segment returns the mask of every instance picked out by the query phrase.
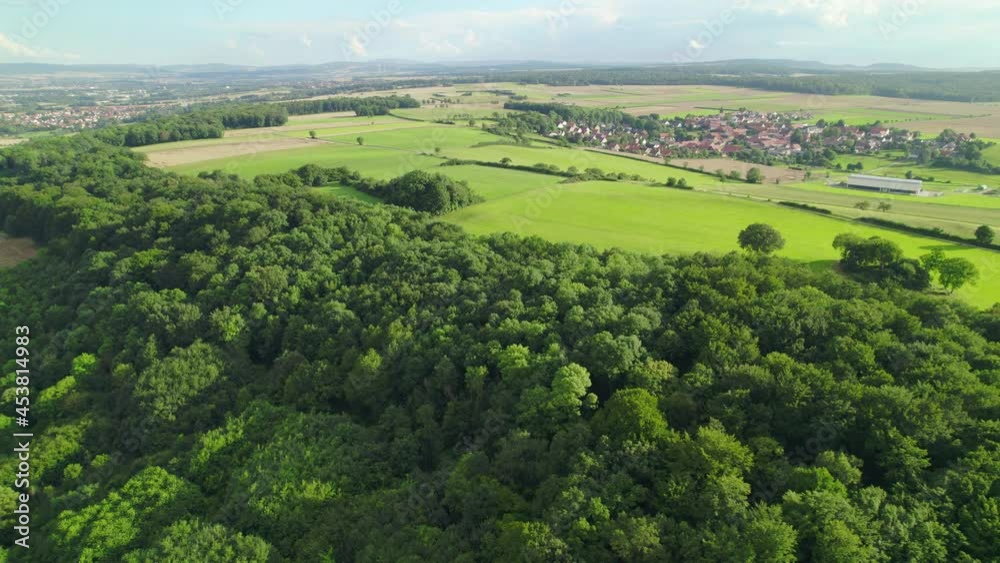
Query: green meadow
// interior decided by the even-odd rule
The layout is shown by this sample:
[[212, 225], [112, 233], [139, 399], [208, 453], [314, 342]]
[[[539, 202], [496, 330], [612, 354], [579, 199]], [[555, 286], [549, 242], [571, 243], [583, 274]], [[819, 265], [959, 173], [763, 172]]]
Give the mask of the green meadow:
[[711, 194], [614, 182], [587, 182], [574, 184], [558, 184], [514, 193], [454, 212], [444, 218], [478, 235], [505, 231], [557, 240], [589, 244], [599, 248], [615, 247], [653, 254], [707, 252], [726, 252], [738, 250], [737, 235], [748, 223], [768, 222], [784, 234], [788, 244], [781, 255], [822, 267], [830, 266], [839, 257], [831, 243], [839, 233], [851, 232], [866, 236], [882, 236], [899, 244], [910, 257], [918, 257], [937, 249], [974, 261], [984, 277], [976, 286], [965, 288], [956, 294], [979, 306], [988, 306], [1000, 300], [1000, 288], [989, 281], [1000, 271], [1000, 253], [880, 229], [760, 202]]
[[170, 168], [179, 173], [195, 175], [201, 172], [219, 170], [249, 178], [262, 174], [280, 173], [311, 163], [327, 167], [337, 167], [344, 166], [358, 171], [365, 175], [382, 179], [390, 179], [411, 170], [428, 168], [440, 165], [441, 159], [389, 148], [363, 147], [347, 144], [319, 143], [306, 148], [268, 152], [204, 161]]
[[[216, 159], [177, 166], [171, 169], [187, 175], [219, 169], [249, 178], [262, 174], [283, 172], [310, 163], [328, 167], [343, 166], [380, 179], [389, 179], [415, 169], [435, 171], [466, 182], [487, 201], [443, 217], [475, 234], [512, 232], [604, 248], [616, 247], [650, 253], [730, 252], [737, 249], [736, 236], [749, 223], [766, 222], [778, 228], [789, 242], [781, 255], [828, 269], [838, 257], [831, 241], [842, 232], [884, 236], [896, 242], [913, 258], [937, 249], [972, 260], [982, 272], [982, 281], [956, 294], [977, 306], [988, 306], [1000, 300], [1000, 286], [992, 281], [1000, 270], [1000, 253], [868, 226], [849, 220], [861, 216], [875, 216], [923, 227], [936, 227], [968, 237], [980, 223], [1000, 227], [1000, 198], [951, 191], [936, 199], [857, 192], [827, 185], [845, 175], [792, 184], [751, 185], [734, 182], [720, 183], [715, 177], [633, 158], [557, 146], [538, 138], [529, 145], [514, 145], [477, 127], [444, 125], [383, 119], [361, 131], [354, 125], [318, 129], [321, 139], [304, 147]], [[564, 183], [564, 177], [473, 165], [441, 166], [449, 158], [497, 162], [507, 157], [516, 165], [550, 164], [565, 170], [571, 167], [640, 176], [662, 184], [668, 177], [684, 178], [698, 191], [687, 191], [650, 186], [641, 181]], [[373, 198], [344, 186], [317, 188], [317, 193], [374, 202]], [[778, 206], [777, 201], [793, 201], [832, 209], [836, 218]], [[868, 169], [899, 171], [882, 157], [845, 158], [845, 163], [862, 159]], [[894, 206], [888, 214], [874, 210], [877, 203], [888, 199]], [[854, 209], [854, 204], [865, 199], [874, 207], [865, 213]], [[277, 134], [301, 137], [308, 131]], [[161, 145], [149, 150], [171, 150], [171, 145]], [[365, 137], [363, 147], [356, 142], [358, 135]], [[914, 167], [915, 173], [926, 174], [925, 170]]]

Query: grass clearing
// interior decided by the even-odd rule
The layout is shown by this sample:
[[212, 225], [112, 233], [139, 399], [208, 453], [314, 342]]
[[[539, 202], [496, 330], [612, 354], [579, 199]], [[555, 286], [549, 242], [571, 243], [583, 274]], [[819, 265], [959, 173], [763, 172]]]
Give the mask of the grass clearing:
[[378, 199], [368, 194], [348, 186], [333, 185], [311, 189], [315, 193], [330, 197], [350, 199], [370, 204], [380, 203]]
[[440, 165], [440, 159], [394, 149], [369, 146], [360, 147], [355, 144], [334, 144], [320, 141], [302, 149], [275, 152], [251, 154], [192, 163], [173, 167], [174, 171], [184, 174], [195, 175], [203, 171], [221, 170], [250, 179], [261, 174], [282, 173], [311, 163], [326, 167], [348, 167], [365, 175], [381, 179], [390, 179], [415, 169], [426, 169]]
[[780, 255], [825, 267], [840, 257], [831, 242], [840, 233], [853, 232], [863, 236], [882, 236], [899, 244], [908, 255], [915, 258], [939, 248], [952, 256], [962, 256], [974, 262], [982, 273], [982, 282], [955, 293], [975, 305], [985, 307], [1000, 301], [1000, 287], [988, 281], [1000, 271], [1000, 253], [874, 228], [765, 203], [711, 194], [645, 186], [627, 183], [588, 182], [575, 184], [560, 184], [523, 192], [456, 211], [444, 218], [476, 234], [507, 232], [538, 236], [551, 240], [589, 244], [599, 248], [615, 247], [654, 254], [708, 252], [726, 252], [737, 250], [737, 234], [752, 222], [767, 222], [783, 233], [788, 243]]
[[4, 233], [0, 232], [0, 269], [4, 269], [13, 267], [20, 263], [33, 258], [38, 252], [38, 248], [31, 239], [25, 238], [14, 238], [10, 237]]

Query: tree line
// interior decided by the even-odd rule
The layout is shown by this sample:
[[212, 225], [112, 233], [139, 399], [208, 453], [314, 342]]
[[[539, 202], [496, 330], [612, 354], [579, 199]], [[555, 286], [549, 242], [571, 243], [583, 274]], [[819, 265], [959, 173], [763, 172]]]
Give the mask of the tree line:
[[137, 147], [161, 143], [203, 139], [221, 138], [227, 129], [240, 129], [282, 126], [286, 124], [290, 115], [301, 115], [328, 112], [353, 111], [360, 116], [384, 115], [393, 109], [408, 107], [420, 107], [418, 102], [410, 97], [393, 95], [385, 97], [353, 98], [347, 97], [273, 104], [232, 104], [196, 108], [186, 112], [172, 115], [154, 115], [137, 122], [106, 127], [86, 134], [95, 136], [103, 142], [118, 146]]

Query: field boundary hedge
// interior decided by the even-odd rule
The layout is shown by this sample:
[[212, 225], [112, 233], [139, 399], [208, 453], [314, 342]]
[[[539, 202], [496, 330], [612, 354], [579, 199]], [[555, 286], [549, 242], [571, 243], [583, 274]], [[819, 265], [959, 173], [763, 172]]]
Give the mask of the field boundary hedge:
[[1000, 245], [983, 243], [973, 238], [968, 238], [948, 233], [939, 228], [931, 228], [917, 227], [893, 221], [872, 217], [860, 217], [857, 221], [872, 225], [899, 230], [915, 234], [974, 246], [991, 250], [1000, 250]]

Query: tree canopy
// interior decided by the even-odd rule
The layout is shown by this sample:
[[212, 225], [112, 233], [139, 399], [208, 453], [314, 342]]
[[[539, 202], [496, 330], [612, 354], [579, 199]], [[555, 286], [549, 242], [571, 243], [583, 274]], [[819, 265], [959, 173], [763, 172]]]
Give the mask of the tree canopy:
[[[33, 463], [32, 548], [16, 554], [23, 561], [862, 561], [987, 561], [1000, 552], [1000, 307], [983, 312], [951, 299], [820, 273], [788, 260], [728, 255], [652, 256], [504, 235], [476, 237], [410, 209], [320, 197], [303, 188], [303, 176], [328, 174], [314, 167], [292, 173], [299, 186], [267, 177], [253, 183], [220, 173], [190, 178], [146, 167], [138, 155], [86, 135], [24, 143], [0, 152], [0, 221], [9, 235], [32, 237], [45, 247], [37, 257], [0, 273], [0, 332], [31, 326], [32, 405]], [[901, 254], [885, 243], [846, 236], [837, 242], [854, 268], [889, 271]], [[14, 341], [0, 343], [5, 389], [13, 387]], [[8, 483], [0, 489], [9, 516], [15, 499]], [[11, 546], [14, 532], [7, 515], [0, 536]], [[6, 455], [0, 471], [12, 476], [16, 460]]]

